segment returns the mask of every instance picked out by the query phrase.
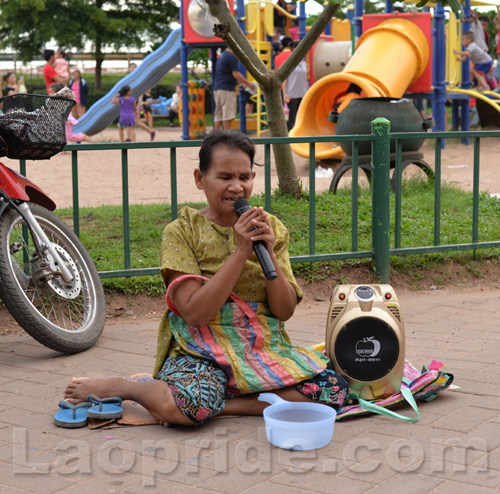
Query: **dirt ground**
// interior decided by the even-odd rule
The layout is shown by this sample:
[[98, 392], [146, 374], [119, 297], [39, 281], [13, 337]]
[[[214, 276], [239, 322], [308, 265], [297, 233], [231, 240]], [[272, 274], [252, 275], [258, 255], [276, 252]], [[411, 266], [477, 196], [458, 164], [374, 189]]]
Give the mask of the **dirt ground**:
[[[79, 153], [79, 188], [80, 206], [120, 205], [122, 201], [120, 151], [88, 151]], [[144, 204], [170, 200], [169, 150], [153, 148], [129, 151], [129, 182], [131, 203]], [[60, 207], [72, 207], [71, 154], [60, 154], [50, 160], [27, 162], [27, 176], [43, 189]], [[147, 318], [159, 320], [164, 307], [164, 297], [130, 296], [115, 294], [108, 296], [108, 324], [119, 324], [125, 319], [130, 321]], [[453, 140], [442, 151], [442, 177], [444, 181], [458, 185], [467, 190], [472, 190], [473, 176], [473, 145], [466, 146]], [[500, 148], [500, 138], [490, 138], [481, 140], [480, 161], [480, 191], [500, 196], [500, 176], [498, 172]], [[177, 151], [177, 190], [179, 202], [204, 201], [204, 195], [194, 187], [192, 175], [197, 165], [197, 148], [184, 148]], [[476, 288], [482, 290], [499, 290], [500, 266], [493, 263], [484, 269], [479, 277], [464, 273], [459, 282], [450, 283], [445, 289], [449, 291], [461, 291]], [[306, 302], [329, 297], [335, 284], [335, 279], [307, 285], [299, 279], [304, 289]], [[352, 270], [346, 274], [351, 283], [373, 283], [372, 274], [368, 269]], [[304, 188], [309, 189], [308, 160], [295, 155], [295, 165]], [[0, 332], [19, 331], [17, 325], [2, 307], [0, 313]], [[157, 137], [158, 141], [180, 140], [180, 128], [160, 128]], [[93, 142], [112, 142], [118, 140], [118, 130], [109, 129], [93, 137]], [[392, 284], [397, 291], [406, 291], [412, 289], [405, 277], [400, 275]], [[257, 167], [254, 192], [262, 192], [264, 188], [264, 172]], [[434, 150], [427, 142], [422, 149], [426, 161], [434, 168]], [[316, 178], [316, 192], [328, 190], [332, 178]], [[430, 278], [421, 282], [421, 288], [431, 290], [438, 289]], [[336, 170], [341, 163], [323, 163], [316, 165]], [[2, 158], [4, 164], [18, 170], [18, 162]], [[272, 167], [272, 189], [278, 186], [276, 170]], [[259, 147], [255, 161], [263, 163], [263, 148]], [[146, 140], [150, 136], [143, 131], [137, 130], [138, 140]]]

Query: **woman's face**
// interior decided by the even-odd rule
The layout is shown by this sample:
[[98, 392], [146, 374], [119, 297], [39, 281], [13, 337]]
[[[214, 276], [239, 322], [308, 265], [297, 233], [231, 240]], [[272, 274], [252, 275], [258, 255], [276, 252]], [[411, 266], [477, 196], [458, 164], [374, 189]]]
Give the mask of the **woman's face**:
[[245, 152], [221, 144], [213, 149], [211, 166], [204, 176], [198, 168], [195, 172], [195, 179], [197, 187], [205, 192], [209, 206], [211, 220], [226, 218], [235, 216], [234, 208], [234, 204], [238, 199], [243, 198], [249, 199], [252, 193], [255, 174], [252, 170], [249, 156]]
[[17, 80], [16, 76], [13, 72], [7, 79], [7, 83], [10, 85], [15, 85]]
[[79, 78], [80, 80], [80, 72], [77, 70], [76, 69], [73, 73], [73, 77], [78, 80]]

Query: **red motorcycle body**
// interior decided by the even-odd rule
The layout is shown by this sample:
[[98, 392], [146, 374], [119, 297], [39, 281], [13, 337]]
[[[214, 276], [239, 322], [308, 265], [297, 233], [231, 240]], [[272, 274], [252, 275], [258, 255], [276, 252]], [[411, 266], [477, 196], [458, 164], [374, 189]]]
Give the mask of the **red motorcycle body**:
[[4, 165], [4, 164], [0, 162], [0, 189], [4, 191], [10, 198], [14, 198], [23, 201], [30, 201], [40, 205], [52, 211], [56, 209], [56, 204], [35, 184], [22, 175]]

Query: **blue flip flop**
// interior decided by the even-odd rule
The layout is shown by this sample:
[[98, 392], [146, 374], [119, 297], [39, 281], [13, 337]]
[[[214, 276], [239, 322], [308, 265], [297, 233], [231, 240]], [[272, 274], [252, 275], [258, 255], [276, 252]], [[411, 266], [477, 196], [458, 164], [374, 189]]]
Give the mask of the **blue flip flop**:
[[100, 398], [95, 395], [89, 395], [88, 400], [93, 406], [87, 410], [87, 415], [89, 418], [104, 419], [110, 419], [121, 418], [123, 415], [123, 408], [121, 407], [122, 399], [119, 397]]
[[93, 405], [87, 402], [84, 402], [74, 405], [66, 401], [60, 401], [58, 405], [60, 409], [54, 416], [54, 422], [58, 427], [69, 428], [77, 428], [84, 427], [88, 422], [87, 409]]

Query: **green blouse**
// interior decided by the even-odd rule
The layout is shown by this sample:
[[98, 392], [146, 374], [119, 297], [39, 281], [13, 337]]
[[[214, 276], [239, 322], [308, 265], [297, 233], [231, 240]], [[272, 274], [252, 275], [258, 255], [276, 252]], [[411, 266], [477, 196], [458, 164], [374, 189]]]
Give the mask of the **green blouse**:
[[[210, 278], [218, 271], [237, 246], [233, 227], [224, 227], [212, 222], [196, 209], [186, 207], [181, 210], [178, 218], [165, 227], [161, 248], [161, 273], [166, 281], [166, 270], [172, 270], [188, 274], [200, 275]], [[265, 278], [254, 252], [246, 262], [242, 273], [232, 292], [248, 302], [267, 302], [267, 295]], [[290, 265], [288, 249], [289, 234], [286, 228], [275, 216], [268, 214], [269, 222], [274, 231], [275, 239], [274, 249], [278, 262], [285, 277], [292, 285], [296, 291], [298, 300], [302, 299], [302, 291], [295, 279]], [[167, 310], [162, 318], [159, 329], [156, 361], [153, 376], [157, 374], [162, 367], [167, 356], [175, 356], [184, 352], [173, 338]]]

